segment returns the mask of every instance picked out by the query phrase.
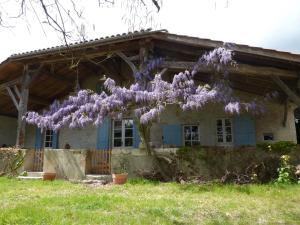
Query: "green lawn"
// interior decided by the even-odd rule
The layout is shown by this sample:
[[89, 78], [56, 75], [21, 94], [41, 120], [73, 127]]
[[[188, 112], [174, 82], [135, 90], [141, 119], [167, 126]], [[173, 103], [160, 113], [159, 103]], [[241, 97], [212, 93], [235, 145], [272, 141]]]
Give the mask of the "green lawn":
[[0, 224], [103, 224], [300, 224], [300, 185], [281, 186], [269, 185], [260, 185], [238, 186], [228, 185], [224, 186], [214, 185], [181, 185], [173, 183], [153, 183], [142, 181], [132, 181], [123, 186], [107, 186], [95, 188], [89, 187], [79, 184], [74, 184], [64, 181], [47, 182], [39, 181], [18, 181], [14, 179], [0, 178]]

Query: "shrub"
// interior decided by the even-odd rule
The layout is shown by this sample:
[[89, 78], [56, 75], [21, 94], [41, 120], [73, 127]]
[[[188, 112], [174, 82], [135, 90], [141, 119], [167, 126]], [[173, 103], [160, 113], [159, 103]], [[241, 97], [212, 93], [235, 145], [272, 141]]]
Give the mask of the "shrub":
[[295, 173], [294, 172], [294, 168], [293, 166], [289, 164], [289, 159], [291, 158], [287, 155], [282, 155], [281, 157], [281, 161], [280, 166], [278, 169], [278, 177], [276, 181], [276, 183], [286, 184], [290, 184], [294, 182], [295, 180], [295, 176], [294, 178]]
[[265, 142], [257, 144], [257, 147], [266, 151], [268, 151], [281, 154], [288, 154], [293, 151], [296, 150], [297, 145], [294, 143], [290, 141], [280, 141], [273, 143], [269, 143]]

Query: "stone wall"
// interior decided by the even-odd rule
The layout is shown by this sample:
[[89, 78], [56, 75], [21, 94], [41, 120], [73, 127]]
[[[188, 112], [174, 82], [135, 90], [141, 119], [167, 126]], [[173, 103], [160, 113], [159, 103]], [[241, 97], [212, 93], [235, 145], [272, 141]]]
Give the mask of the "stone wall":
[[45, 149], [44, 152], [44, 160], [43, 171], [46, 172], [55, 172], [58, 179], [83, 179], [85, 178], [86, 168], [86, 160], [87, 150], [69, 150], [59, 149], [53, 150], [49, 149]]
[[74, 149], [96, 149], [96, 140], [97, 130], [95, 126], [90, 125], [85, 128], [79, 129], [68, 129], [66, 128], [59, 131], [59, 148], [64, 148], [67, 143]]
[[[162, 149], [156, 149], [156, 154], [161, 158], [168, 159], [161, 161], [161, 165], [164, 169], [165, 173], [170, 175], [171, 177], [178, 173], [183, 177], [198, 177], [204, 181], [219, 179], [225, 175], [226, 171], [238, 174], [244, 174], [250, 172], [256, 172], [261, 182], [269, 182], [278, 177], [277, 167], [279, 167], [281, 154], [279, 153], [265, 151], [254, 147], [242, 147], [237, 149], [233, 149], [218, 147], [204, 147], [200, 149], [180, 149], [178, 153], [178, 148]], [[152, 171], [155, 164], [152, 156], [147, 155], [145, 151], [139, 150], [135, 151], [125, 150], [120, 150], [112, 152], [112, 172], [118, 172], [120, 167], [125, 164], [126, 166], [126, 170], [131, 178], [139, 177], [141, 171]], [[298, 148], [290, 153], [290, 163], [295, 166], [300, 165], [300, 149]]]
[[143, 169], [148, 170], [152, 170], [154, 165], [153, 162], [153, 158], [147, 154], [145, 150], [137, 149], [132, 150], [128, 149], [119, 149], [117, 150], [113, 150], [112, 153], [111, 165], [112, 169], [112, 173], [118, 173], [123, 172], [124, 169], [127, 173], [128, 173], [130, 177], [136, 177], [138, 171]]
[[16, 118], [8, 117], [4, 116], [0, 116], [0, 147], [4, 145], [10, 146], [14, 146], [16, 142], [16, 136], [17, 122]]
[[34, 156], [34, 150], [30, 149], [10, 149], [0, 148], [0, 174], [3, 172], [7, 172], [9, 171], [4, 171], [6, 167], [7, 169], [9, 164], [10, 160], [14, 159], [14, 158], [18, 151], [21, 151], [24, 156], [24, 160], [22, 166], [16, 171], [19, 173], [23, 171], [31, 171], [33, 170]]
[[37, 128], [32, 125], [30, 125], [26, 124], [25, 142], [25, 148], [30, 149], [34, 149], [35, 147], [35, 139], [36, 133], [35, 135], [36, 129]]

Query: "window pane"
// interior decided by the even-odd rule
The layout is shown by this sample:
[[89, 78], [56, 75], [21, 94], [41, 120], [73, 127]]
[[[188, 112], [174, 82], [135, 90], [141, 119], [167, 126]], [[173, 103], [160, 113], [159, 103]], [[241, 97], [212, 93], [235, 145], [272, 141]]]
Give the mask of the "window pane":
[[223, 132], [222, 128], [217, 128], [217, 133], [221, 135]]
[[192, 131], [193, 132], [197, 132], [198, 134], [198, 126], [193, 126], [191, 127]]
[[45, 142], [45, 147], [47, 148], [51, 148], [52, 146], [52, 142]]
[[126, 129], [125, 131], [125, 135], [126, 139], [128, 137], [133, 137], [133, 129]]
[[118, 121], [114, 121], [114, 128], [117, 129], [121, 129], [122, 127], [122, 121], [120, 121], [116, 120]]
[[225, 126], [231, 126], [231, 122], [230, 119], [225, 119]]
[[184, 139], [187, 140], [191, 140], [191, 127], [189, 126], [184, 126]]
[[199, 140], [199, 136], [198, 132], [192, 132], [191, 139], [194, 140]]
[[121, 139], [114, 139], [114, 147], [121, 147], [122, 146], [122, 142]]
[[45, 135], [45, 141], [44, 146], [47, 148], [52, 148], [53, 131], [51, 130], [46, 130]]
[[124, 120], [125, 128], [133, 128], [133, 120]]
[[122, 134], [122, 131], [120, 130], [114, 130], [114, 137], [117, 138], [121, 138]]
[[217, 138], [218, 143], [219, 142], [223, 142], [223, 135], [218, 135]]
[[125, 138], [125, 147], [133, 146], [133, 138]]
[[231, 127], [226, 127], [226, 132], [227, 134], [231, 134]]
[[226, 142], [232, 142], [232, 135], [226, 135]]

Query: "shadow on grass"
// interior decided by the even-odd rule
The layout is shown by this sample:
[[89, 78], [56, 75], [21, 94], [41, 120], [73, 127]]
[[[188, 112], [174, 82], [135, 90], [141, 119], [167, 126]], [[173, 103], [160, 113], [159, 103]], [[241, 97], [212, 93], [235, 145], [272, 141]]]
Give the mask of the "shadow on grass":
[[130, 178], [132, 179], [128, 179], [127, 183], [133, 185], [145, 185], [143, 184], [150, 185], [158, 185], [162, 183], [158, 181], [153, 181], [141, 178]]
[[180, 185], [179, 183], [179, 189], [185, 191], [189, 191], [194, 193], [211, 192], [217, 192], [215, 193], [224, 192], [228, 192], [228, 191], [232, 192], [236, 192], [243, 193], [248, 195], [252, 193], [251, 188], [249, 185], [242, 185], [224, 184], [215, 183], [211, 184], [198, 184], [200, 185], [194, 184], [186, 184]]

